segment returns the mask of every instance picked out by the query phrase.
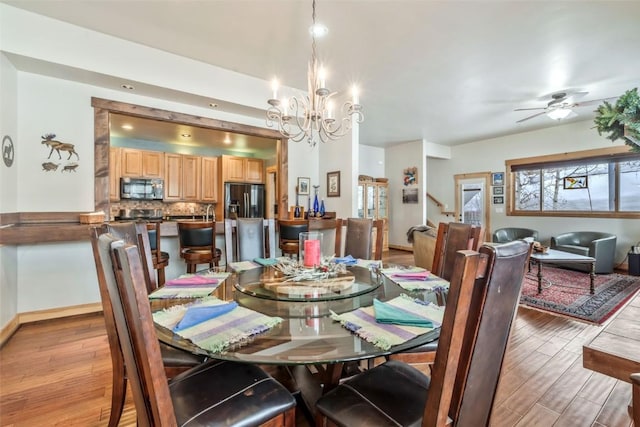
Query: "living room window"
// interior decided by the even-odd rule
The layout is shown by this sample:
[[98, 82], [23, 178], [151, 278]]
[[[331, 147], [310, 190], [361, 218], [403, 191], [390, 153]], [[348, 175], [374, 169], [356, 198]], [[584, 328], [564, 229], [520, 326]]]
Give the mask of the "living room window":
[[640, 217], [640, 153], [615, 150], [592, 150], [584, 152], [570, 153], [532, 158], [511, 160], [506, 162], [509, 175], [509, 215], [581, 216], [624, 217]]

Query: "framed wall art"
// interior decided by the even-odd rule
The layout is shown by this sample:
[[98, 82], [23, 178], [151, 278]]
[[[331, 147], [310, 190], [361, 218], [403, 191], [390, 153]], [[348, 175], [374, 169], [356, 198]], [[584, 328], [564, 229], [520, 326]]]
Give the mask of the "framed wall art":
[[404, 188], [402, 191], [402, 202], [405, 204], [417, 204], [418, 202], [418, 188]]
[[503, 195], [504, 193], [504, 187], [502, 186], [494, 186], [493, 189], [493, 195]]
[[504, 184], [504, 173], [502, 172], [498, 172], [496, 173], [492, 173], [492, 185], [495, 186], [503, 186]]
[[298, 177], [297, 182], [297, 190], [299, 195], [309, 195], [310, 193], [310, 178], [306, 177]]
[[333, 172], [327, 172], [327, 197], [340, 197], [340, 171], [335, 171]]
[[504, 197], [502, 196], [494, 196], [493, 199], [493, 204], [504, 204]]
[[403, 170], [403, 182], [404, 186], [414, 185], [418, 183], [417, 174], [417, 167], [411, 167]]

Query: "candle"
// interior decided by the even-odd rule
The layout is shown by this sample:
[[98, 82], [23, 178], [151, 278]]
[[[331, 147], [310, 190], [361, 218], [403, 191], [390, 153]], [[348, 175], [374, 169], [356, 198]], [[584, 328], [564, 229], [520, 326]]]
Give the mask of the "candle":
[[357, 86], [354, 85], [352, 88], [352, 97], [353, 97], [352, 101], [354, 105], [357, 105], [359, 102], [358, 94], [358, 90]]
[[275, 77], [272, 81], [272, 85], [273, 95], [272, 99], [277, 99], [277, 95], [279, 84], [277, 79]]
[[288, 116], [288, 100], [285, 96], [282, 101], [283, 111], [283, 116]]
[[320, 265], [320, 258], [321, 254], [320, 249], [320, 240], [304, 240], [304, 267], [312, 267]]
[[319, 74], [320, 88], [325, 88], [326, 80], [326, 72], [324, 68], [322, 67], [320, 67]]
[[333, 110], [334, 106], [333, 105], [333, 101], [329, 101], [328, 103], [328, 107], [327, 109], [328, 113], [327, 114], [327, 118], [332, 119], [333, 117]]

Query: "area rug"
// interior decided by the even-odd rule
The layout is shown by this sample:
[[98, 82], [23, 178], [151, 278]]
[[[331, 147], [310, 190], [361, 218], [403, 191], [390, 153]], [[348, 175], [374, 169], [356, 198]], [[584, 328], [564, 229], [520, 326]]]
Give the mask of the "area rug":
[[632, 296], [640, 289], [640, 277], [616, 274], [596, 275], [595, 280], [595, 292], [593, 296], [589, 292], [589, 274], [570, 270], [542, 265], [543, 289], [541, 293], [537, 294], [537, 266], [532, 266], [531, 272], [525, 274], [520, 301], [521, 304], [546, 311], [563, 315], [598, 324], [602, 323], [610, 317]]

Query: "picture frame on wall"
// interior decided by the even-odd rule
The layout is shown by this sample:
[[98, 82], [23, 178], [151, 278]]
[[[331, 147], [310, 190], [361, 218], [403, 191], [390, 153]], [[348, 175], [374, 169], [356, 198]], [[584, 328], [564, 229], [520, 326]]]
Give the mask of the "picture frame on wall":
[[403, 204], [417, 204], [418, 202], [418, 188], [403, 188], [402, 191], [402, 200]]
[[504, 197], [502, 196], [494, 196], [493, 199], [493, 204], [504, 204]]
[[588, 188], [588, 176], [571, 176], [563, 178], [563, 189], [584, 189]]
[[503, 195], [504, 193], [504, 187], [502, 186], [494, 186], [493, 189], [493, 195]]
[[495, 186], [503, 186], [504, 184], [504, 173], [502, 172], [498, 172], [496, 173], [492, 173], [492, 185]]
[[309, 195], [310, 193], [310, 178], [308, 177], [298, 177], [297, 182], [297, 190], [299, 195]]
[[340, 197], [340, 171], [335, 171], [333, 172], [327, 172], [327, 197]]

